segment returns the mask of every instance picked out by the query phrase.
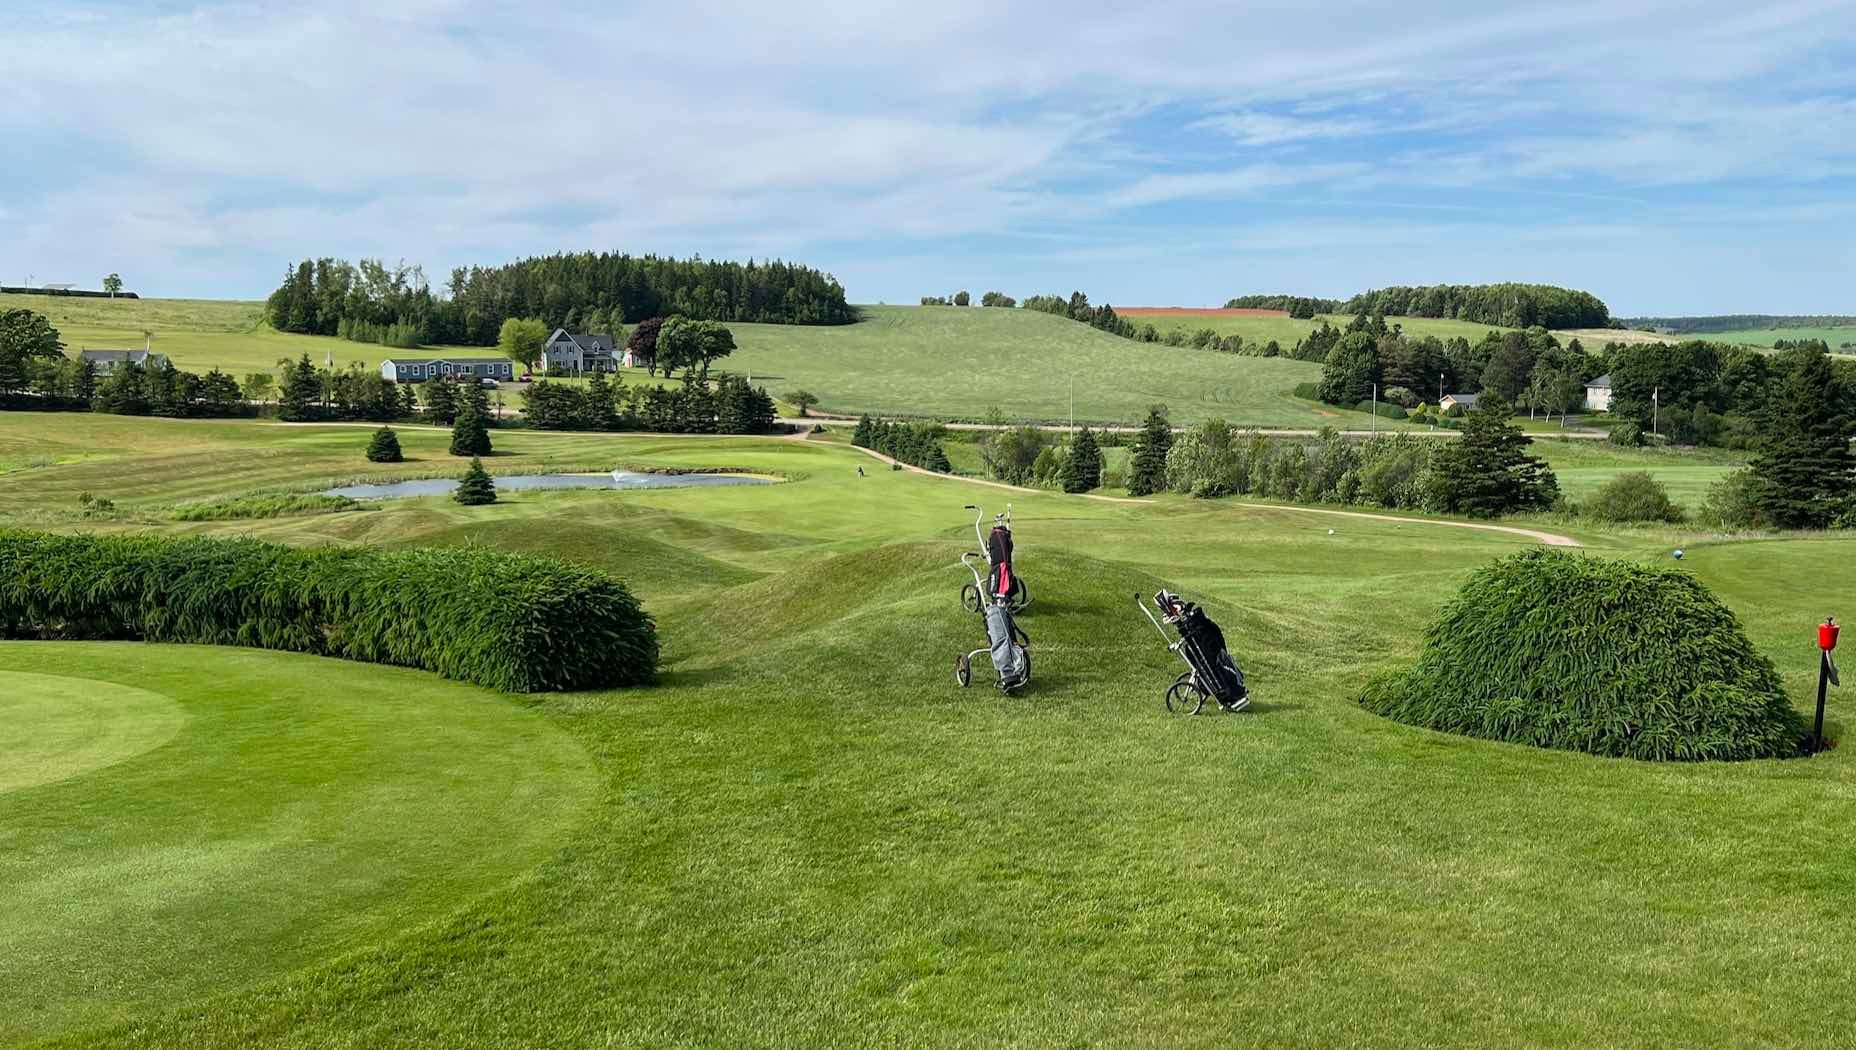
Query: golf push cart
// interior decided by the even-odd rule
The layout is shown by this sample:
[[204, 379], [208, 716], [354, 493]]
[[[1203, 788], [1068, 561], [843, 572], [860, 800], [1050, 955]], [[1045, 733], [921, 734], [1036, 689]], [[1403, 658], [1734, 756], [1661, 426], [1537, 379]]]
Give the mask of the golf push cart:
[[1161, 589], [1151, 599], [1161, 615], [1157, 619], [1138, 593], [1133, 596], [1137, 605], [1166, 640], [1168, 636], [1162, 623], [1172, 625], [1178, 636], [1178, 642], [1169, 642], [1168, 649], [1179, 653], [1190, 669], [1175, 680], [1165, 694], [1166, 708], [1174, 714], [1198, 714], [1209, 697], [1215, 699], [1224, 710], [1235, 712], [1245, 708], [1250, 700], [1242, 673], [1228, 651], [1222, 631], [1196, 604], [1182, 600], [1177, 594]]
[[959, 686], [970, 686], [974, 658], [990, 653], [998, 688], [1009, 695], [1029, 683], [1031, 674], [1028, 636], [1018, 627], [1006, 599], [986, 586], [973, 560], [985, 556], [978, 552], [966, 552], [961, 555], [961, 561], [973, 577], [972, 590], [980, 599], [989, 642], [988, 646], [957, 656], [956, 675]]
[[1027, 588], [1015, 571], [1012, 562], [1013, 548], [1011, 507], [1009, 503], [1006, 511], [996, 516], [990, 531], [982, 531], [983, 509], [975, 505], [966, 505], [965, 509], [976, 510], [974, 530], [988, 563], [986, 581], [963, 585], [961, 595], [962, 604], [970, 611], [978, 613], [994, 601], [1001, 601], [1015, 614], [1023, 611], [1030, 601]]

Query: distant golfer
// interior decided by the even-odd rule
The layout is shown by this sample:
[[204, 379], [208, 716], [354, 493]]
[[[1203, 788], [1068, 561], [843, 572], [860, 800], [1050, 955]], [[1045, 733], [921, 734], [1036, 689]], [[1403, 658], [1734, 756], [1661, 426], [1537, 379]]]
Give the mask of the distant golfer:
[[860, 465], [857, 468], [857, 474], [860, 478], [865, 476], [864, 470]]

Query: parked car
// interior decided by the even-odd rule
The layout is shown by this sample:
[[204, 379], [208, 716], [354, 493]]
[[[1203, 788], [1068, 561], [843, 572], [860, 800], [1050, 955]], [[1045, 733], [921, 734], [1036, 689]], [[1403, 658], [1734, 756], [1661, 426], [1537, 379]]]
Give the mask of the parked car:
[[532, 374], [533, 373], [525, 372], [518, 376], [518, 382], [527, 383], [532, 382], [534, 378]]
[[480, 379], [480, 386], [487, 388], [495, 388], [499, 386], [498, 381], [493, 378], [485, 377]]

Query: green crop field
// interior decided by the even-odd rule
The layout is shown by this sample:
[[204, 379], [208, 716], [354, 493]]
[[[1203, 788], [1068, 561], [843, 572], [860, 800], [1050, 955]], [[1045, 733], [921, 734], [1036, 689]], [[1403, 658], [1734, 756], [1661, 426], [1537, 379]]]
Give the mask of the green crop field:
[[[247, 534], [298, 544], [487, 545], [592, 564], [627, 578], [658, 620], [666, 661], [659, 686], [514, 699], [409, 670], [278, 653], [133, 643], [0, 641], [0, 1041], [149, 1047], [1387, 1045], [1822, 1045], [1856, 1020], [1842, 977], [1856, 962], [1855, 878], [1843, 839], [1856, 762], [1844, 748], [1807, 760], [1660, 766], [1446, 736], [1382, 721], [1353, 702], [1372, 672], [1415, 655], [1424, 624], [1477, 565], [1532, 541], [1507, 533], [1168, 497], [1144, 505], [1025, 493], [889, 470], [834, 441], [497, 433], [496, 471], [635, 465], [753, 467], [788, 479], [762, 488], [539, 492], [478, 509], [435, 498], [265, 521], [170, 522], [174, 504], [261, 490], [312, 490], [344, 479], [456, 472], [440, 430], [402, 429], [411, 464], [364, 464], [366, 428], [0, 413], [0, 525]], [[1803, 707], [1816, 679], [1810, 625], [1856, 590], [1856, 539], [1718, 541], [1698, 532], [1575, 531], [1594, 556], [1654, 559], [1681, 542], [1693, 571], [1737, 613]], [[992, 509], [1014, 506], [1036, 675], [1019, 697], [954, 683], [954, 654], [985, 644], [982, 627], [957, 601], [973, 501]], [[1222, 623], [1258, 699], [1242, 716], [1169, 717], [1160, 695], [1180, 667], [1130, 600], [1163, 584], [1205, 601]], [[1610, 469], [1644, 456], [1570, 446], [1548, 454], [1570, 469]], [[83, 519], [77, 493], [117, 499], [115, 517]]]
[[[1151, 323], [1163, 334], [1172, 329], [1189, 336], [1202, 329], [1211, 329], [1220, 335], [1239, 334], [1248, 342], [1266, 343], [1274, 339], [1286, 350], [1324, 321], [1343, 329], [1353, 318], [1349, 315], [1327, 315], [1308, 320], [1293, 319], [1286, 316], [1254, 316], [1208, 313], [1201, 314], [1133, 315], [1127, 319], [1138, 326]], [[1442, 340], [1460, 336], [1476, 342], [1498, 327], [1448, 319], [1404, 317], [1387, 317], [1388, 325], [1398, 325], [1404, 333], [1415, 337], [1436, 336]]]
[[1008, 419], [1058, 421], [1073, 418], [1093, 423], [1138, 423], [1151, 403], [1167, 403], [1177, 423], [1221, 417], [1236, 423], [1269, 427], [1370, 426], [1370, 415], [1316, 406], [1291, 396], [1295, 385], [1319, 380], [1319, 365], [1132, 342], [1062, 318], [1027, 310], [866, 306], [863, 322], [839, 327], [732, 325], [740, 349], [728, 361], [730, 369], [747, 372], [775, 393], [801, 387], [820, 397], [822, 411], [887, 413], [977, 419], [996, 406]]
[[1670, 340], [1695, 339], [1749, 346], [1770, 347], [1778, 340], [1822, 340], [1835, 352], [1849, 353], [1856, 348], [1856, 326], [1838, 327], [1806, 327], [1739, 330], [1663, 337]]

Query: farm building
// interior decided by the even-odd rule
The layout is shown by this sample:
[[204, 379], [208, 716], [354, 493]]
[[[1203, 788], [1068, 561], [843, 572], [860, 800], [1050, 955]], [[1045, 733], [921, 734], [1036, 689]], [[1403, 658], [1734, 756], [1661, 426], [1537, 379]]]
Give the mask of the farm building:
[[84, 349], [79, 352], [79, 361], [92, 363], [98, 376], [107, 376], [121, 363], [128, 362], [147, 368], [164, 368], [168, 363], [166, 356], [145, 350], [127, 349]]
[[1611, 378], [1608, 373], [1585, 383], [1585, 408], [1589, 411], [1608, 411], [1611, 403]]
[[448, 359], [389, 359], [382, 361], [381, 376], [389, 381], [418, 383], [443, 376], [455, 379], [475, 378], [480, 379], [509, 380], [513, 378], [513, 363], [507, 358], [452, 358]]
[[630, 352], [619, 348], [610, 334], [571, 333], [558, 327], [543, 346], [543, 368], [548, 369], [560, 369], [577, 374], [599, 371], [613, 372], [621, 365], [631, 368], [634, 364]]

